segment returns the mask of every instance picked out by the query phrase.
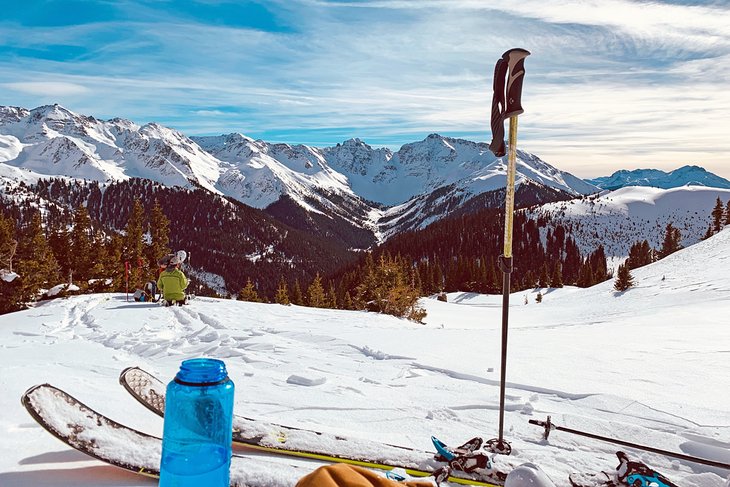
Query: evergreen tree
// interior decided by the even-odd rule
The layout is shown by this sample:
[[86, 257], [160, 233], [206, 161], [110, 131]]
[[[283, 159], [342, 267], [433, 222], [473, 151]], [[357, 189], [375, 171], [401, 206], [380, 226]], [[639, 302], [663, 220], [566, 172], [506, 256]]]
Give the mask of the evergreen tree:
[[142, 287], [147, 273], [148, 266], [144, 259], [144, 209], [139, 199], [136, 199], [129, 219], [125, 230], [124, 251], [124, 260], [129, 263], [130, 268], [129, 285], [132, 290], [135, 287]]
[[705, 240], [709, 238], [713, 235], [713, 228], [712, 224], [709, 224], [706, 232], [702, 238], [702, 240]]
[[729, 199], [726, 206], [724, 215], [724, 224], [726, 225], [730, 225], [730, 199]]
[[250, 278], [247, 278], [247, 282], [244, 288], [239, 292], [238, 297], [238, 301], [258, 302], [262, 302]]
[[13, 220], [4, 217], [2, 212], [0, 212], [0, 269], [5, 269], [11, 272], [13, 271], [13, 261], [17, 248], [17, 240], [15, 240], [15, 230]]
[[124, 281], [125, 275], [123, 255], [124, 245], [124, 239], [120, 234], [114, 233], [105, 241], [101, 235], [97, 235], [97, 246], [102, 245], [105, 247], [104, 258], [101, 262], [101, 266], [100, 273], [93, 276], [98, 279], [111, 280], [111, 289], [120, 290], [124, 290]]
[[88, 289], [92, 292], [106, 292], [114, 290], [113, 279], [103, 277], [105, 274], [104, 269], [104, 265], [109, 259], [108, 252], [108, 248], [104, 243], [103, 239], [99, 238], [94, 240], [95, 258], [90, 273], [89, 285]]
[[603, 245], [599, 245], [598, 249], [591, 253], [588, 259], [590, 266], [594, 284], [602, 282], [608, 279], [607, 259]]
[[551, 279], [550, 286], [554, 288], [562, 288], [563, 286], [562, 273], [560, 261], [556, 261]]
[[629, 266], [625, 264], [619, 265], [616, 279], [614, 285], [614, 289], [621, 292], [625, 291], [634, 285], [634, 279], [630, 272]]
[[531, 270], [528, 270], [526, 274], [525, 275], [523, 282], [523, 287], [526, 288], [533, 288], [537, 287], [538, 281], [538, 280], [534, 275]]
[[316, 308], [323, 308], [327, 307], [327, 298], [326, 298], [320, 275], [321, 274], [317, 273], [313, 281], [308, 288], [307, 292], [308, 296], [308, 306]]
[[59, 266], [48, 243], [46, 236], [43, 230], [40, 212], [36, 211], [33, 215], [31, 221], [19, 246], [22, 251], [18, 265], [18, 272], [21, 276], [22, 282], [21, 292], [23, 301], [35, 301], [41, 289], [47, 290], [59, 283]]
[[577, 286], [585, 288], [591, 286], [595, 283], [594, 281], [593, 272], [590, 263], [587, 258], [581, 267], [581, 268], [579, 277], [577, 281]]
[[672, 225], [672, 223], [668, 223], [665, 230], [665, 234], [661, 249], [659, 252], [659, 257], [663, 258], [683, 248], [681, 245], [681, 234], [679, 230]]
[[[158, 261], [163, 257], [171, 252], [169, 245], [170, 221], [166, 216], [157, 198], [149, 216], [149, 222], [150, 244], [146, 249], [146, 255], [150, 269], [156, 269]], [[157, 278], [153, 270], [149, 278]]]
[[327, 297], [328, 307], [333, 309], [337, 309], [338, 308], [338, 304], [336, 291], [334, 285], [335, 284], [331, 281], [330, 280], [329, 292], [328, 290]]
[[47, 228], [48, 243], [59, 266], [59, 275], [63, 277], [68, 277], [73, 270], [72, 260], [71, 235], [65, 222], [61, 219], [53, 219]]
[[70, 244], [71, 250], [71, 271], [76, 282], [85, 284], [91, 276], [91, 270], [94, 264], [95, 255], [92, 250], [93, 242], [93, 231], [91, 227], [91, 221], [87, 209], [83, 206], [79, 206], [74, 214], [74, 225], [71, 234]]
[[[7, 272], [13, 272], [13, 260], [15, 256], [17, 248], [17, 241], [15, 238], [15, 228], [12, 220], [4, 217], [0, 210], [0, 273]], [[10, 282], [0, 278], [0, 314], [6, 313], [22, 309], [23, 306], [21, 292], [21, 279], [16, 278]]]
[[714, 233], [716, 233], [720, 231], [722, 227], [724, 210], [724, 206], [720, 198], [721, 197], [717, 197], [716, 204], [711, 213], [712, 217], [712, 225]]
[[576, 283], [579, 275], [582, 261], [579, 249], [575, 241], [572, 237], [567, 237], [565, 244], [565, 258], [562, 269], [562, 281], [570, 285]]
[[279, 283], [276, 294], [275, 298], [275, 302], [282, 305], [291, 305], [288, 293], [288, 288], [283, 276], [282, 276]]
[[654, 261], [653, 252], [647, 240], [646, 239], [641, 242], [635, 242], [630, 248], [627, 262], [626, 263], [630, 270], [647, 265]]
[[344, 295], [343, 302], [343, 309], [349, 310], [353, 310], [354, 308], [354, 304], [350, 294], [347, 290]]
[[299, 279], [296, 279], [293, 289], [292, 294], [291, 300], [293, 304], [298, 305], [304, 305], [304, 299], [300, 284]]
[[425, 316], [425, 311], [417, 305], [419, 295], [417, 290], [414, 286], [413, 280], [409, 278], [409, 270], [405, 262], [400, 256], [393, 258], [388, 255], [381, 255], [376, 266], [370, 258], [369, 267], [366, 274], [356, 289], [357, 294], [356, 305], [360, 308], [410, 319], [420, 322]]
[[550, 285], [550, 281], [548, 264], [546, 263], [542, 266], [538, 285], [542, 288], [548, 288]]

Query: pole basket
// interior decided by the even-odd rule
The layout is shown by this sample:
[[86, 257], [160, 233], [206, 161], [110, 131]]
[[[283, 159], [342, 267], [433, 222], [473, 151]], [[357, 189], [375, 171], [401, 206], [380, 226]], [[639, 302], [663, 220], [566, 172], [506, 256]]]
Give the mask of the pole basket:
[[483, 449], [490, 451], [490, 452], [499, 454], [510, 455], [512, 451], [512, 448], [510, 443], [503, 439], [494, 438], [487, 441]]

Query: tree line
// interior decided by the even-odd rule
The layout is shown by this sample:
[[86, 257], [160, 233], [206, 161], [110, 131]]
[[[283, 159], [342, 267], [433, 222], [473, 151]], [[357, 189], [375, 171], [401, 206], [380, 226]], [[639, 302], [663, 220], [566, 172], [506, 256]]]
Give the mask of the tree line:
[[[422, 296], [458, 291], [496, 294], [501, 292], [501, 274], [496, 264], [503, 247], [503, 211], [489, 209], [443, 219], [422, 230], [405, 232], [354, 259], [292, 229], [276, 226], [250, 208], [213, 198], [206, 191], [170, 190], [142, 180], [109, 185], [102, 190], [97, 184], [80, 185], [56, 180], [38, 184], [33, 190], [49, 200], [59, 202], [42, 208], [6, 205], [0, 213], [0, 267], [8, 277], [15, 272], [17, 279], [0, 278], [0, 313], [16, 310], [41, 297], [43, 291], [64, 282], [78, 286], [78, 292], [124, 291], [127, 280], [133, 289], [157, 277], [157, 259], [174, 249], [195, 249], [196, 268], [221, 274], [237, 299], [328, 308], [375, 311], [420, 321], [426, 314], [417, 301]], [[549, 216], [541, 215], [533, 219], [518, 211], [514, 220], [512, 291], [570, 285], [588, 287], [611, 278], [603, 246], [583, 255], [567, 227], [552, 223]], [[653, 250], [646, 240], [632, 244], [627, 261], [617, 270], [617, 286], [624, 290], [632, 285], [630, 270], [660, 259], [682, 248], [680, 231], [670, 223], [665, 229], [662, 247]], [[719, 197], [712, 213], [707, 236], [730, 224], [730, 200], [725, 207]], [[269, 258], [250, 259], [243, 255], [263, 254], [261, 241], [278, 250]], [[197, 294], [218, 295], [203, 282], [195, 283]], [[202, 239], [188, 231], [191, 227], [204, 233]], [[70, 212], [61, 203], [77, 206]]]

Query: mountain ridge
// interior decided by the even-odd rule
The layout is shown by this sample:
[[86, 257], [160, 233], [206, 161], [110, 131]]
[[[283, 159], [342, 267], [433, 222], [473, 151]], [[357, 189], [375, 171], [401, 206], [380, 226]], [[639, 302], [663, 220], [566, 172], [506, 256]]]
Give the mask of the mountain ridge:
[[[495, 190], [504, 185], [505, 164], [490, 153], [486, 144], [432, 134], [423, 140], [406, 144], [398, 151], [370, 146], [358, 138], [351, 138], [333, 147], [319, 148], [309, 146], [267, 142], [236, 133], [204, 137], [192, 137], [154, 122], [141, 125], [118, 117], [105, 121], [73, 112], [57, 104], [34, 108], [0, 107], [0, 164], [10, 167], [2, 172], [8, 177], [62, 176], [106, 182], [135, 178], [149, 179], [167, 186], [201, 187], [215, 194], [230, 197], [255, 208], [266, 209], [286, 196], [309, 214], [316, 214], [371, 232], [375, 241], [388, 233], [379, 228], [378, 220], [386, 215], [391, 222], [398, 212], [398, 206], [436, 191], [452, 191], [444, 211], [452, 211], [473, 197]], [[591, 193], [597, 188], [523, 151], [518, 151], [518, 185], [530, 181], [574, 195]], [[403, 220], [407, 228], [421, 228], [428, 222], [412, 214]], [[430, 219], [445, 217], [444, 213], [431, 215]]]
[[668, 172], [656, 169], [619, 170], [609, 176], [602, 177], [586, 180], [602, 189], [613, 190], [629, 186], [648, 186], [669, 189], [684, 186], [701, 186], [730, 189], [730, 181], [714, 174], [697, 165], [686, 165]]

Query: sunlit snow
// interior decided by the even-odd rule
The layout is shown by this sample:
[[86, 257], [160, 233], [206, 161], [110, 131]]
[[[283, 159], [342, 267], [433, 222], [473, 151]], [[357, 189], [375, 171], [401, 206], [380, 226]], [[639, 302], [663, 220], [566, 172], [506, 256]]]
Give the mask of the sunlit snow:
[[[206, 356], [225, 359], [236, 388], [237, 413], [277, 423], [429, 450], [431, 434], [453, 445], [478, 435], [488, 438], [497, 436], [499, 400], [501, 297], [454, 292], [446, 303], [424, 298], [428, 316], [424, 325], [376, 314], [198, 298], [185, 307], [164, 308], [152, 303], [126, 302], [124, 294], [97, 294], [49, 301], [22, 312], [0, 316], [1, 396], [0, 486], [151, 486], [155, 482], [109, 467], [73, 451], [41, 429], [20, 406], [19, 397], [29, 386], [50, 381], [113, 419], [155, 435], [162, 434], [162, 421], [136, 402], [117, 383], [118, 374], [127, 366], [138, 365], [169, 381], [184, 358]], [[558, 486], [566, 486], [569, 472], [594, 472], [615, 467], [614, 445], [556, 431], [544, 442], [541, 430], [527, 421], [551, 416], [555, 424], [660, 448], [728, 462], [730, 444], [730, 229], [646, 267], [632, 271], [637, 285], [623, 293], [614, 292], [611, 281], [586, 289], [542, 289], [543, 303], [535, 303], [536, 291], [515, 293], [511, 298], [505, 432], [514, 449], [512, 460], [539, 464]], [[723, 487], [730, 472], [621, 447], [685, 487]], [[317, 462], [296, 461], [302, 474], [317, 466]]]

